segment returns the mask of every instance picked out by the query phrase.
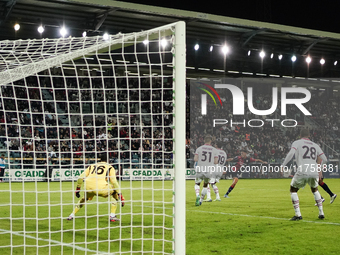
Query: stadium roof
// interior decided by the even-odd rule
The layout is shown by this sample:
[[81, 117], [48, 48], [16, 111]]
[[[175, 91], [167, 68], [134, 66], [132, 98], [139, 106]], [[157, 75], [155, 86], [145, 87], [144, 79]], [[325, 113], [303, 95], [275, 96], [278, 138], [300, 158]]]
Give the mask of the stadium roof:
[[[145, 5], [128, 3], [120, 1], [100, 0], [3, 0], [0, 4], [0, 40], [8, 40], [34, 38], [40, 38], [37, 28], [42, 24], [45, 28], [43, 37], [53, 38], [60, 37], [59, 30], [64, 25], [69, 31], [69, 35], [80, 37], [85, 30], [88, 35], [95, 35], [107, 32], [111, 34], [135, 32], [152, 28], [181, 20], [187, 21], [187, 58], [188, 74], [209, 77], [225, 75], [236, 76], [245, 75], [262, 76], [267, 75], [310, 77], [340, 77], [340, 66], [334, 65], [335, 61], [340, 60], [340, 34], [268, 23], [195, 12]], [[227, 43], [230, 53], [225, 56], [220, 53], [220, 48]], [[19, 23], [21, 27], [16, 33], [13, 28], [15, 23]], [[262, 49], [267, 55], [262, 59], [258, 56]], [[308, 55], [312, 57], [312, 62], [308, 65], [305, 60]], [[195, 52], [194, 47], [196, 43], [200, 45], [199, 49]], [[294, 54], [298, 59], [293, 63], [291, 58]], [[321, 65], [319, 61], [323, 57], [326, 63]], [[213, 45], [213, 52], [208, 51]], [[282, 59], [277, 58], [282, 54]]]

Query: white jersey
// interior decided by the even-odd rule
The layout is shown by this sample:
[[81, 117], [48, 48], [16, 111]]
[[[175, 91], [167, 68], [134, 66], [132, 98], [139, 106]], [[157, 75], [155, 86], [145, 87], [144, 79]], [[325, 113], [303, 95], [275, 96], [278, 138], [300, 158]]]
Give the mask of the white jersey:
[[223, 174], [225, 163], [226, 163], [227, 155], [225, 151], [221, 149], [217, 149], [218, 163], [216, 167], [215, 172], [211, 174], [211, 181], [212, 183], [219, 182], [219, 178], [220, 180]]
[[283, 166], [285, 166], [292, 158], [294, 154], [297, 165], [297, 174], [301, 175], [305, 175], [318, 177], [318, 167], [316, 162], [318, 156], [322, 158], [323, 161], [328, 161], [322, 150], [317, 144], [311, 141], [307, 138], [303, 138], [294, 142], [293, 143], [291, 149], [284, 161]]
[[195, 156], [196, 156], [197, 154], [198, 158], [196, 169], [197, 172], [209, 172], [208, 166], [209, 167], [214, 166], [214, 162], [215, 158], [218, 158], [218, 153], [217, 149], [213, 147], [214, 146], [207, 144], [205, 144], [196, 149]]
[[221, 149], [217, 149], [218, 155], [217, 153], [218, 157], [218, 165], [222, 167], [225, 165], [227, 157], [227, 155], [225, 151]]

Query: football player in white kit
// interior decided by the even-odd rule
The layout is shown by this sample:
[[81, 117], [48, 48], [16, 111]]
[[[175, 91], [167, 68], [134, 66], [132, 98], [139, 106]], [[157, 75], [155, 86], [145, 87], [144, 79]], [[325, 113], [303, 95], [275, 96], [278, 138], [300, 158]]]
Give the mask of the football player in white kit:
[[292, 143], [291, 149], [283, 162], [282, 167], [285, 167], [287, 164], [293, 157], [295, 155], [297, 166], [297, 170], [292, 180], [290, 185], [290, 189], [291, 197], [295, 212], [295, 216], [290, 219], [293, 220], [301, 220], [302, 218], [299, 205], [299, 199], [297, 193], [299, 189], [305, 187], [306, 183], [310, 186], [319, 210], [319, 219], [324, 219], [324, 215], [321, 196], [318, 190], [319, 172], [321, 171], [320, 167], [317, 163], [318, 158], [321, 158], [324, 163], [328, 160], [325, 155], [319, 146], [315, 143], [309, 140], [309, 129], [302, 129], [300, 133], [300, 139]]
[[[208, 135], [204, 140], [205, 144], [197, 148], [195, 153], [194, 160], [198, 164], [195, 166], [196, 174], [195, 184], [196, 200], [195, 205], [200, 206], [204, 198], [207, 193], [207, 187], [211, 177], [211, 172], [215, 170], [218, 162], [218, 150], [211, 145], [212, 137]], [[199, 195], [200, 187], [200, 183], [204, 180], [204, 184], [200, 197]]]
[[221, 178], [223, 174], [224, 167], [226, 162], [227, 156], [226, 152], [222, 149], [223, 145], [223, 142], [219, 141], [215, 143], [215, 148], [217, 149], [217, 153], [218, 157], [217, 167], [214, 172], [211, 173], [210, 184], [214, 191], [216, 196], [216, 199], [213, 201], [221, 201], [218, 188], [216, 184]]

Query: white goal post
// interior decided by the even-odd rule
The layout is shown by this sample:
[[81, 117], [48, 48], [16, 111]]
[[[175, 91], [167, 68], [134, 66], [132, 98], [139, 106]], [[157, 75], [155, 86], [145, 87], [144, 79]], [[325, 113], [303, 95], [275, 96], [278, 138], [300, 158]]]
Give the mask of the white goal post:
[[[112, 35], [108, 37], [77, 37], [7, 41], [0, 41], [0, 156], [4, 155], [5, 161], [4, 177], [0, 177], [0, 251], [6, 254], [141, 254], [185, 254], [186, 213], [185, 209], [186, 191], [185, 175], [186, 163], [185, 143], [186, 127], [186, 88], [185, 23], [181, 21], [142, 32]], [[125, 200], [125, 206], [118, 200], [115, 214], [119, 221], [109, 222], [109, 216], [112, 210], [110, 199], [95, 196], [92, 201], [84, 202], [72, 221], [66, 220], [79, 201], [74, 192], [80, 175], [89, 165], [96, 163], [100, 152], [107, 152], [110, 164], [115, 167], [119, 184]], [[84, 184], [80, 194], [84, 196]]]

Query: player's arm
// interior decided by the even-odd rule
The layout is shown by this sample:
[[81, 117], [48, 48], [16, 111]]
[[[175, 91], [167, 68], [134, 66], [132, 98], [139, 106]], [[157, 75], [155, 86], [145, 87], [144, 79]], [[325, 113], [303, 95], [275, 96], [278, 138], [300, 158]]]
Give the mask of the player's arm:
[[114, 191], [114, 192], [118, 193], [118, 198], [121, 202], [122, 207], [124, 207], [125, 204], [124, 201], [125, 200], [121, 192], [119, 183], [118, 182], [116, 178], [115, 171], [114, 167], [111, 166], [108, 171], [109, 171], [109, 180], [112, 185], [113, 185]]
[[293, 146], [287, 155], [284, 161], [285, 162], [283, 162], [281, 167], [285, 167], [288, 163], [293, 157], [296, 151], [296, 150]]
[[323, 162], [324, 163], [326, 163], [328, 161], [327, 158], [324, 153], [320, 153], [322, 154], [318, 155], [317, 159], [317, 163], [320, 164]]
[[108, 171], [109, 171], [109, 180], [110, 182], [113, 186], [114, 190], [116, 190], [116, 192], [120, 193], [120, 186], [116, 178], [115, 172], [115, 168], [111, 166]]
[[77, 183], [77, 185], [76, 189], [75, 194], [77, 198], [80, 198], [80, 190], [83, 183], [84, 179], [86, 176], [86, 171], [84, 171], [78, 178]]
[[199, 158], [198, 154], [195, 154], [194, 159], [195, 162], [197, 162]]
[[219, 162], [219, 158], [220, 157], [216, 156], [214, 158], [214, 163], [215, 165], [219, 163], [218, 160]]
[[225, 160], [227, 161], [225, 162], [230, 162], [234, 160], [234, 158], [230, 158]]
[[267, 164], [267, 162], [260, 159], [254, 159], [255, 162], [259, 162], [263, 164]]

